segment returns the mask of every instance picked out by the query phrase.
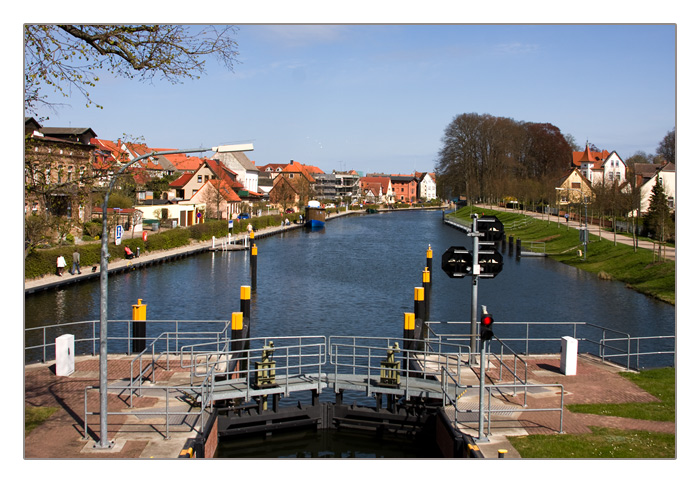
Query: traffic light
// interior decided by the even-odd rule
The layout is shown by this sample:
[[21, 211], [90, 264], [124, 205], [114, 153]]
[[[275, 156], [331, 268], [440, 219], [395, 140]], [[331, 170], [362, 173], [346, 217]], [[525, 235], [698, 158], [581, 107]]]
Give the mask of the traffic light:
[[486, 312], [486, 307], [482, 306], [483, 312], [481, 317], [480, 336], [481, 340], [484, 341], [491, 340], [494, 334], [492, 329], [494, 321], [493, 316]]
[[451, 278], [462, 278], [472, 273], [472, 263], [473, 259], [470, 251], [463, 247], [452, 246], [442, 255], [442, 270]]
[[504, 234], [504, 226], [498, 218], [494, 216], [483, 216], [477, 220], [477, 231], [481, 233], [480, 241], [486, 243], [496, 243], [502, 241]]

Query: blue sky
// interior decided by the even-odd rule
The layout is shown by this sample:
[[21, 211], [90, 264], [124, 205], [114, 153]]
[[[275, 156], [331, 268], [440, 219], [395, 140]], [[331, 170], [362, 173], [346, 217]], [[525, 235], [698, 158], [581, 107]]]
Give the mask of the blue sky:
[[445, 127], [460, 113], [490, 114], [529, 122], [550, 122], [584, 146], [587, 139], [601, 149], [616, 150], [624, 159], [638, 151], [653, 153], [664, 135], [676, 125], [676, 27], [669, 25], [343, 25], [241, 25], [236, 36], [240, 61], [233, 74], [209, 59], [206, 76], [176, 85], [103, 77], [90, 96], [105, 109], [85, 108], [82, 97], [60, 100], [70, 105], [48, 115], [47, 126], [91, 127], [99, 137], [114, 140], [124, 135], [143, 138], [152, 147], [176, 149], [223, 144], [235, 141], [253, 141], [256, 150], [247, 155], [259, 165], [295, 161], [318, 166], [325, 171], [339, 170], [402, 173], [433, 170]]

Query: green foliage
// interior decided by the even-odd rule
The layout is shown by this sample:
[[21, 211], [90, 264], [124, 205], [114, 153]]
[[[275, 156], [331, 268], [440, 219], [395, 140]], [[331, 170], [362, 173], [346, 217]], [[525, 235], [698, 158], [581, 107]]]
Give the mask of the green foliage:
[[166, 230], [154, 235], [149, 235], [146, 244], [146, 250], [151, 251], [172, 249], [190, 244], [190, 232], [187, 228], [177, 227], [177, 228]]
[[[125, 245], [135, 252], [139, 249], [143, 253], [176, 248], [188, 245], [193, 241], [203, 241], [210, 240], [212, 236], [219, 238], [227, 237], [228, 231], [228, 220], [214, 220], [184, 228], [179, 227], [162, 231], [158, 233], [149, 233], [146, 243], [141, 238], [123, 239], [121, 245], [116, 246], [112, 240], [108, 245], [111, 260], [123, 259]], [[59, 255], [63, 255], [70, 268], [74, 247], [60, 247], [51, 249], [39, 250], [34, 250], [25, 257], [25, 278], [31, 279], [55, 273], [56, 269], [56, 260]], [[234, 234], [244, 232], [249, 222], [256, 231], [271, 226], [279, 226], [283, 217], [279, 215], [271, 215], [234, 221]], [[76, 248], [81, 255], [81, 267], [99, 265], [100, 261], [101, 242], [95, 239], [94, 243], [85, 243]], [[101, 223], [85, 223], [86, 231], [93, 232], [98, 226], [101, 234]], [[93, 240], [88, 235], [82, 239]]]
[[624, 282], [631, 288], [669, 303], [675, 304], [675, 263], [671, 261], [655, 261], [651, 250], [639, 249], [635, 252], [633, 247], [620, 243], [616, 245], [611, 241], [597, 237], [594, 230], [590, 230], [586, 261], [578, 254], [579, 250], [583, 251], [583, 246], [579, 240], [579, 231], [566, 226], [565, 222], [557, 223], [534, 219], [529, 216], [516, 213], [466, 207], [456, 213], [456, 217], [469, 221], [472, 211], [480, 214], [497, 216], [506, 228], [506, 237], [511, 235], [524, 241], [545, 241], [547, 256], [556, 260], [596, 274], [603, 272], [609, 274], [616, 280]]
[[507, 438], [523, 458], [671, 458], [675, 458], [675, 435], [671, 434], [640, 431], [627, 431], [605, 428], [592, 427], [592, 434], [575, 434], [535, 435], [512, 437]]
[[216, 220], [214, 221], [209, 221], [205, 223], [198, 224], [187, 227], [190, 238], [200, 241], [204, 241], [210, 239], [214, 236], [218, 238], [225, 237], [228, 232], [228, 220]]

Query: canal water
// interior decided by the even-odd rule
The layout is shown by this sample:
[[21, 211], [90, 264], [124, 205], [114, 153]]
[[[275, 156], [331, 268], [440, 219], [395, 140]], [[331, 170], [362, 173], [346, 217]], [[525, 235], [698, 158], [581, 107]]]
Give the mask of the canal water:
[[[468, 332], [471, 306], [471, 279], [450, 279], [441, 269], [441, 255], [451, 246], [471, 247], [469, 236], [443, 224], [441, 211], [414, 211], [343, 217], [330, 220], [321, 231], [294, 230], [258, 240], [258, 285], [251, 302], [251, 337], [301, 335], [392, 337], [403, 337], [403, 313], [413, 312], [414, 288], [421, 286], [428, 246], [434, 251], [430, 317], [439, 333], [463, 334]], [[501, 338], [522, 336], [522, 327], [510, 322], [585, 322], [628, 333], [633, 337], [675, 335], [675, 308], [626, 288], [623, 283], [600, 280], [593, 275], [543, 257], [524, 257], [518, 260], [505, 253], [503, 271], [495, 278], [478, 281], [478, 304], [487, 306], [496, 321], [494, 331]], [[240, 286], [250, 284], [249, 251], [207, 253], [109, 277], [108, 319], [131, 319], [132, 306], [140, 298], [147, 306], [147, 320], [229, 320], [232, 312], [240, 311]], [[99, 319], [99, 281], [76, 284], [59, 290], [34, 293], [25, 297], [25, 328]], [[275, 457], [364, 457], [394, 457], [414, 457], [405, 441], [391, 447], [386, 441], [367, 443], [367, 449], [357, 450], [356, 442], [338, 447], [330, 434], [320, 434], [306, 440], [305, 450], [293, 445], [279, 447]], [[674, 365], [673, 356], [661, 356], [646, 365]], [[546, 325], [543, 337], [555, 338], [568, 334]], [[559, 343], [545, 347], [528, 347], [531, 352], [559, 352]], [[229, 451], [222, 445], [223, 456], [238, 455], [243, 448], [234, 444]], [[665, 340], [657, 350], [672, 350], [674, 342]]]
[[[316, 231], [296, 230], [258, 240], [258, 286], [252, 297], [251, 336], [316, 335], [352, 335], [401, 337], [403, 328], [403, 313], [413, 311], [414, 287], [421, 286], [428, 246], [434, 251], [430, 320], [442, 322], [440, 331], [465, 332], [469, 327], [444, 323], [470, 320], [471, 278], [451, 279], [440, 268], [442, 254], [451, 246], [472, 247], [468, 235], [442, 224], [441, 211], [414, 211], [344, 217], [328, 221], [324, 229]], [[626, 288], [623, 283], [600, 280], [594, 275], [543, 257], [524, 257], [518, 260], [505, 253], [503, 271], [495, 279], [481, 279], [478, 283], [478, 304], [486, 306], [496, 321], [495, 330], [498, 337], [507, 337], [513, 328], [504, 322], [586, 322], [629, 333], [632, 337], [670, 335], [675, 334], [675, 308]], [[250, 284], [249, 251], [212, 252], [109, 277], [108, 319], [131, 319], [132, 306], [141, 298], [146, 305], [148, 320], [229, 320], [231, 312], [239, 310], [240, 286]], [[25, 328], [50, 324], [99, 319], [99, 281], [94, 281], [28, 295], [25, 299]]]

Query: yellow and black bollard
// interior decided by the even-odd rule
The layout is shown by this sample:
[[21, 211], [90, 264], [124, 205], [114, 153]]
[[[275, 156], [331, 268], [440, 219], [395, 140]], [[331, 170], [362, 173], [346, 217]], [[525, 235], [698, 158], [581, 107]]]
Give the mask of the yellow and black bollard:
[[258, 250], [256, 244], [253, 244], [251, 248], [250, 266], [251, 272], [251, 288], [254, 292], [257, 287], [257, 266]]
[[251, 286], [240, 286], [240, 311], [243, 315], [243, 329], [244, 333], [242, 334], [243, 338], [248, 338], [249, 336], [250, 319], [251, 305]]
[[403, 341], [404, 349], [404, 361], [403, 365], [404, 373], [407, 377], [408, 373], [408, 363], [410, 355], [410, 351], [414, 350], [415, 326], [415, 313], [406, 312], [404, 315], [404, 330], [403, 334], [404, 342]]
[[[251, 290], [250, 286], [240, 286], [240, 311], [242, 314], [242, 319], [241, 338], [244, 342], [237, 344], [238, 350], [245, 350], [249, 349], [250, 325], [251, 301]], [[247, 362], [243, 359], [241, 362], [241, 370], [245, 372], [248, 370]]]
[[132, 353], [139, 353], [145, 350], [146, 346], [146, 323], [147, 305], [142, 303], [142, 299], [138, 299], [138, 303], [132, 306], [132, 334], [131, 338], [132, 342]]
[[431, 273], [427, 266], [422, 274], [422, 285], [424, 290], [425, 308], [425, 315], [424, 313], [425, 320], [429, 320], [430, 316], [430, 310], [431, 288]]
[[231, 338], [229, 346], [229, 350], [232, 354], [228, 366], [229, 379], [240, 369], [239, 364], [239, 358], [236, 353], [242, 349], [241, 344], [243, 329], [243, 312], [233, 312], [231, 316]]
[[433, 266], [432, 268], [433, 256], [433, 251], [430, 244], [429, 246], [426, 253], [426, 262], [427, 270], [431, 272], [432, 274]]

